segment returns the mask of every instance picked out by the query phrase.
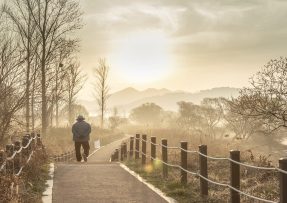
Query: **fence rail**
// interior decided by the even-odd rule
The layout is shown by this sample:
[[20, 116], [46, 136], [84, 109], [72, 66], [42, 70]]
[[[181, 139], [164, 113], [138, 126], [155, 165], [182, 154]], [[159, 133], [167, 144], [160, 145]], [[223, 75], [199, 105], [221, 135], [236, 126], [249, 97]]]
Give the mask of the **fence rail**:
[[73, 149], [74, 150], [70, 150], [64, 153], [57, 155], [55, 155], [51, 158], [55, 161], [53, 162], [67, 162], [73, 160], [73, 159], [75, 156], [75, 150]]
[[[181, 142], [180, 147], [168, 146], [168, 141], [162, 138], [161, 143], [156, 144], [156, 137], [152, 137], [148, 141], [146, 135], [142, 135], [136, 134], [136, 136], [129, 139], [121, 144], [120, 148], [115, 150], [111, 157], [112, 161], [120, 160], [122, 161], [127, 158], [129, 153], [129, 158], [140, 159], [141, 154], [142, 165], [146, 165], [146, 159], [149, 158], [153, 161], [159, 161], [163, 163], [162, 172], [163, 178], [168, 178], [168, 167], [178, 168], [181, 172], [181, 177], [180, 179], [182, 184], [187, 184], [187, 173], [200, 178], [200, 185], [201, 197], [208, 197], [208, 183], [228, 188], [230, 189], [230, 195], [231, 203], [240, 203], [240, 195], [242, 195], [258, 201], [270, 203], [276, 203], [278, 202], [257, 197], [240, 190], [240, 166], [261, 170], [277, 172], [279, 176], [280, 198], [280, 203], [287, 203], [287, 158], [281, 158], [279, 161], [279, 167], [262, 167], [240, 162], [240, 151], [230, 150], [230, 157], [215, 157], [207, 155], [207, 145], [200, 145], [198, 150], [188, 150], [188, 142]], [[207, 159], [229, 161], [230, 165], [230, 184], [217, 182], [208, 178], [208, 166]], [[199, 171], [194, 172], [187, 169], [188, 160], [186, 156], [191, 153], [199, 155]], [[172, 164], [168, 162], [168, 150], [180, 150], [180, 165], [176, 164]], [[161, 147], [162, 156], [161, 159], [157, 158], [156, 153], [156, 147]], [[147, 144], [150, 144], [150, 154], [146, 153]], [[128, 153], [127, 142], [129, 142], [130, 149]], [[140, 151], [140, 144], [142, 148]]]

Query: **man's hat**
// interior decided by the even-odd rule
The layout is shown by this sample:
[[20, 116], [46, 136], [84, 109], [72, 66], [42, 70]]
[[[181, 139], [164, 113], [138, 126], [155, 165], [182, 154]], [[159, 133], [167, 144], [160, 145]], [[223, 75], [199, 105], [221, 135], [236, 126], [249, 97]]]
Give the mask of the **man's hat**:
[[80, 121], [85, 120], [85, 119], [82, 115], [78, 115], [77, 119], [75, 120]]

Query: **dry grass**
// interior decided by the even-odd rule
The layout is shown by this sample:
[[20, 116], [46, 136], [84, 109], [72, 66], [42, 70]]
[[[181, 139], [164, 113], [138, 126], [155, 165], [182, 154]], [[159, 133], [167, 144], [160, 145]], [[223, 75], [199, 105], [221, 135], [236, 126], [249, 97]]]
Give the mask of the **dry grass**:
[[[142, 134], [148, 134], [148, 141], [150, 136], [156, 136], [158, 144], [162, 138], [168, 139], [168, 146], [180, 146], [180, 141], [187, 141], [189, 145], [189, 150], [198, 150], [198, 146], [205, 143], [208, 147], [208, 155], [216, 157], [229, 157], [229, 150], [236, 149], [246, 149], [241, 151], [241, 161], [252, 165], [259, 166], [269, 167], [274, 165], [272, 161], [268, 155], [261, 154], [255, 150], [252, 150], [241, 147], [243, 141], [233, 141], [229, 139], [222, 139], [218, 140], [210, 139], [206, 137], [197, 135], [187, 135], [186, 133], [168, 129], [155, 129], [147, 131], [143, 130], [136, 132]], [[157, 186], [169, 195], [181, 202], [228, 202], [230, 197], [228, 188], [209, 184], [209, 199], [200, 199], [199, 178], [188, 174], [188, 182], [187, 186], [183, 186], [179, 183], [180, 177], [180, 170], [171, 168], [169, 167], [169, 179], [162, 181], [161, 176], [161, 169], [155, 169], [151, 164], [144, 169], [140, 167], [140, 164], [134, 163], [128, 163], [128, 166], [145, 176], [151, 182], [155, 182], [155, 185]], [[242, 165], [241, 170], [241, 190], [255, 196], [269, 200], [278, 201], [279, 194], [278, 175], [276, 172], [265, 171], [243, 167]], [[217, 182], [229, 184], [230, 182], [230, 165], [228, 161], [224, 160], [216, 161], [208, 159], [208, 174], [209, 178]], [[195, 172], [199, 170], [198, 154], [188, 154], [188, 170]], [[180, 151], [176, 149], [169, 149], [168, 151], [169, 163], [176, 164], [180, 164]], [[242, 197], [242, 202], [257, 202], [249, 198]], [[157, 146], [157, 157], [161, 158], [161, 148]], [[148, 154], [150, 154], [150, 143], [147, 147]], [[163, 182], [163, 185], [156, 183], [157, 182]], [[170, 187], [171, 184], [175, 187]]]

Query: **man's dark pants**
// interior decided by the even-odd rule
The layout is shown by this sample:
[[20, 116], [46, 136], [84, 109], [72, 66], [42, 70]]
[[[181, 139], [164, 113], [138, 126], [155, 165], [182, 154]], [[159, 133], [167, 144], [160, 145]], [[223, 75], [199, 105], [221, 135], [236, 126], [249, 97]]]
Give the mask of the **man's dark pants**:
[[76, 156], [77, 161], [80, 162], [82, 159], [81, 150], [81, 146], [82, 146], [84, 150], [84, 154], [85, 154], [87, 158], [89, 154], [90, 145], [89, 147], [89, 142], [87, 141], [83, 141], [81, 142], [75, 142], [75, 146]]

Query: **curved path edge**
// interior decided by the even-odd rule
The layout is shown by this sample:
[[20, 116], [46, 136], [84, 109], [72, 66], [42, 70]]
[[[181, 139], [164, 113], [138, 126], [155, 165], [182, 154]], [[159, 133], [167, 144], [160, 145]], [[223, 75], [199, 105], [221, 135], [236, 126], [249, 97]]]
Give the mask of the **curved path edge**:
[[162, 191], [151, 184], [149, 183], [138, 174], [130, 169], [125, 165], [121, 163], [120, 162], [120, 166], [125, 170], [131, 175], [135, 177], [136, 179], [144, 184], [150, 189], [154, 192], [158, 194], [158, 195], [169, 203], [176, 203], [178, 202], [174, 199], [165, 195]]

